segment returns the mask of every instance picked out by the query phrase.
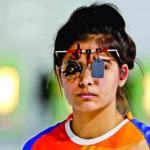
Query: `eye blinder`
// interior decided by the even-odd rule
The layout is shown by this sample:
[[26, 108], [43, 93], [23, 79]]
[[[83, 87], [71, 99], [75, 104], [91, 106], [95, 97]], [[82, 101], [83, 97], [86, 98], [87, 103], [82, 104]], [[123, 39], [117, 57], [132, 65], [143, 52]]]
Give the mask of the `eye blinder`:
[[65, 64], [61, 67], [63, 68], [62, 71], [63, 69], [62, 73], [63, 73], [65, 77], [72, 78], [76, 78], [76, 77], [80, 75], [78, 74], [80, 74], [82, 70], [80, 64], [78, 62], [71, 60], [66, 61]]

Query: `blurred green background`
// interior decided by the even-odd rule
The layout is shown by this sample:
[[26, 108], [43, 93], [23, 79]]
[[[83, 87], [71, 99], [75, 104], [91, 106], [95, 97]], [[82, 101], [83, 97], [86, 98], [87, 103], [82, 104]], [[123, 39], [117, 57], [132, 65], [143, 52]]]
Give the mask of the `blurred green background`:
[[[61, 1], [55, 0], [0, 0], [0, 49], [0, 130], [0, 149], [5, 150], [17, 150], [21, 149], [27, 140], [41, 131], [65, 119], [71, 112], [71, 107], [66, 102], [65, 98], [58, 93], [60, 93], [59, 88], [52, 69], [53, 64], [52, 59], [55, 36], [58, 30], [67, 20], [71, 13], [78, 7], [82, 5], [87, 5], [97, 1], [83, 0], [78, 0], [74, 1], [66, 0]], [[150, 24], [149, 17], [150, 19], [150, 11], [149, 7], [150, 3], [148, 0], [139, 1], [133, 0], [132, 1], [128, 0], [124, 1], [118, 0], [109, 0], [108, 2], [112, 2], [118, 6], [126, 22], [126, 29], [135, 42], [137, 47], [137, 58], [141, 60], [143, 64], [142, 67], [144, 74], [144, 76], [136, 63], [135, 68], [130, 73], [127, 84], [128, 90], [128, 97], [130, 108], [134, 117], [150, 126], [150, 66], [149, 68], [150, 60], [149, 53], [150, 32], [149, 28]]]

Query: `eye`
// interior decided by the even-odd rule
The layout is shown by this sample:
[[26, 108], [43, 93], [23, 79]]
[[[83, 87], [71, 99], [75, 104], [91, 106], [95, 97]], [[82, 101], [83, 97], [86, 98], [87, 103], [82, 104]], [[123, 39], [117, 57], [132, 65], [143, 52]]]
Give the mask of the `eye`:
[[105, 59], [101, 61], [105, 62], [104, 63], [105, 69], [109, 69], [111, 65], [112, 64], [110, 60], [107, 60]]
[[110, 68], [108, 67], [110, 66], [106, 63], [104, 63], [105, 70], [106, 69]]
[[105, 61], [104, 60], [104, 65], [105, 69], [109, 69], [110, 65], [110, 63]]

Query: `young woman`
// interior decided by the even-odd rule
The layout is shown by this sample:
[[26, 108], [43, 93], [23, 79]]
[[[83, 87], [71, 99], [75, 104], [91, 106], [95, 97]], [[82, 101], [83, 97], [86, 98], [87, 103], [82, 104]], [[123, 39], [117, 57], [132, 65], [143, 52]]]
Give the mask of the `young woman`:
[[59, 30], [55, 41], [54, 60], [54, 69], [60, 84], [64, 91], [66, 99], [71, 106], [73, 113], [64, 121], [42, 132], [28, 141], [23, 150], [50, 150], [48, 149], [57, 150], [109, 150], [113, 149], [122, 150], [148, 150], [150, 147], [150, 128], [133, 118], [130, 111], [128, 109], [127, 101], [125, 97], [124, 86], [127, 79], [129, 70], [133, 69], [136, 53], [136, 48], [134, 42], [126, 32], [125, 29], [125, 22], [115, 5], [109, 4], [94, 4], [88, 7], [82, 7], [73, 12], [67, 23]]

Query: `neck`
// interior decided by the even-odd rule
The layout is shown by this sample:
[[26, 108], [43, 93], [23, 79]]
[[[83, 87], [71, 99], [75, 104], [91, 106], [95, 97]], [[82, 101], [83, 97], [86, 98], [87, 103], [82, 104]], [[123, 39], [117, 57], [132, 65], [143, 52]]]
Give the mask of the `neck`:
[[[115, 127], [117, 125], [124, 120], [123, 116], [116, 110], [116, 108], [117, 107], [112, 107], [112, 105], [116, 105], [115, 106], [117, 105], [113, 103], [107, 107], [102, 110], [98, 110], [91, 112], [81, 112], [74, 110], [73, 109], [74, 115], [72, 122], [72, 129], [76, 135], [82, 138], [87, 139], [95, 138], [104, 134]], [[114, 108], [115, 108], [115, 109], [111, 109]]]

